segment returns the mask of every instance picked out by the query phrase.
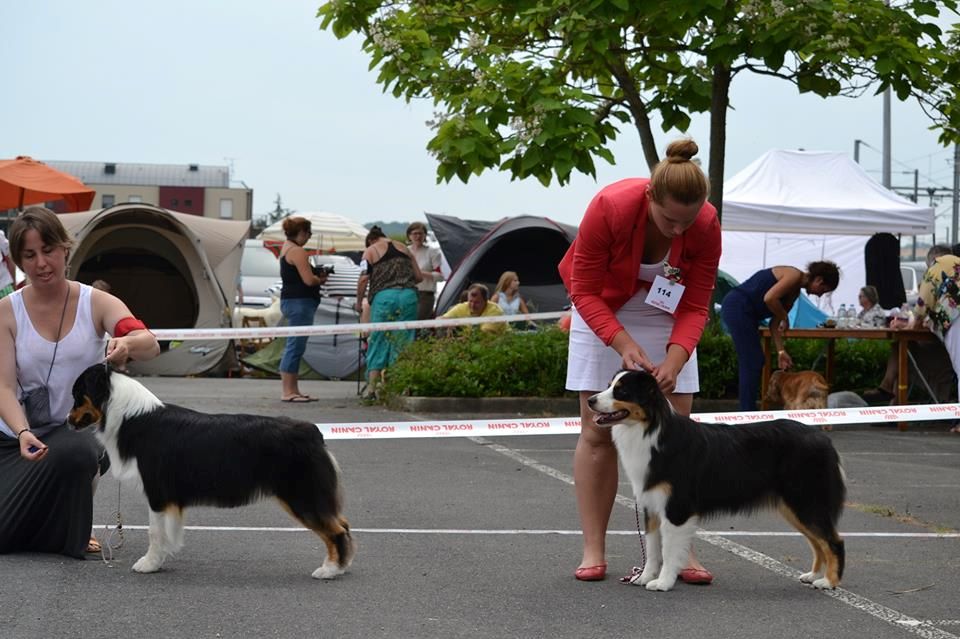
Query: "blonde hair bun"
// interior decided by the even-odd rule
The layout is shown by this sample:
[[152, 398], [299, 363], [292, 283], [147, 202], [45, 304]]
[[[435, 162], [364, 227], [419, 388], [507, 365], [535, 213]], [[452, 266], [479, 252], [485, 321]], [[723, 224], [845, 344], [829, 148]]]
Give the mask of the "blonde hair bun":
[[672, 163], [677, 163], [689, 161], [699, 152], [699, 147], [692, 139], [688, 138], [674, 141], [666, 148], [666, 160]]

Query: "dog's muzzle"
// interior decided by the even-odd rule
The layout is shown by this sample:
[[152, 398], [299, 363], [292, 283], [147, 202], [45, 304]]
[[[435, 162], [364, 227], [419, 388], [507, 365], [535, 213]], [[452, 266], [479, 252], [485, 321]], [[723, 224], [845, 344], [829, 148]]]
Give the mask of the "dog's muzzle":
[[89, 426], [98, 422], [102, 419], [102, 412], [96, 408], [88, 398], [87, 398], [84, 404], [76, 407], [68, 413], [68, 424], [76, 430], [81, 430]]

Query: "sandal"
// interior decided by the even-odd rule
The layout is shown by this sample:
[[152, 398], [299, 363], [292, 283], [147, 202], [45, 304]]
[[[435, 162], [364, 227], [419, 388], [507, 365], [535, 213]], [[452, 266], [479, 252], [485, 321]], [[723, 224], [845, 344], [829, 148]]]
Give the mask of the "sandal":
[[85, 552], [89, 554], [96, 554], [101, 553], [102, 549], [101, 545], [95, 536], [91, 536], [88, 542]]
[[291, 403], [304, 403], [318, 401], [317, 399], [304, 395], [296, 395], [285, 399], [281, 399], [282, 402]]

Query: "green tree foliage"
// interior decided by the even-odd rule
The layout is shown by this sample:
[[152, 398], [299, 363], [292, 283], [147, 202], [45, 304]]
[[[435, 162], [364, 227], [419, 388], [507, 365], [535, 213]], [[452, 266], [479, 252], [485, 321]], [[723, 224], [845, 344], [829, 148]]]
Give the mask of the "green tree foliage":
[[722, 201], [726, 116], [731, 82], [742, 71], [774, 76], [821, 96], [854, 96], [891, 87], [900, 99], [916, 98], [946, 142], [960, 140], [960, 61], [957, 26], [947, 35], [932, 20], [945, 12], [956, 16], [957, 0], [806, 0], [397, 0], [331, 0], [318, 9], [322, 27], [342, 38], [358, 32], [384, 89], [403, 99], [430, 98], [436, 107], [428, 150], [438, 161], [437, 181], [463, 180], [492, 168], [509, 172], [515, 180], [534, 177], [546, 186], [555, 178], [564, 185], [574, 170], [595, 177], [595, 158], [615, 162], [609, 147], [623, 125], [632, 125], [638, 134], [648, 165], [653, 166], [659, 157], [650, 117], [657, 114], [664, 130], [687, 130], [693, 113], [711, 113], [710, 168], [714, 205]]

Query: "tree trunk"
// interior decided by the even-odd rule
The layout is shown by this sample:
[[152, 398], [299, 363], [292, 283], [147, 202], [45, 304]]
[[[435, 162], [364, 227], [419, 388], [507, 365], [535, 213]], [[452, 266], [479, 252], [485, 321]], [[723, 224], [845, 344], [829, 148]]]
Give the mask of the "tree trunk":
[[639, 135], [645, 160], [651, 172], [660, 160], [646, 107], [641, 97], [634, 81], [622, 59], [618, 59], [610, 65], [610, 69], [624, 94], [634, 123]]
[[722, 214], [723, 186], [726, 136], [726, 124], [729, 99], [729, 89], [731, 78], [731, 72], [729, 66], [717, 63], [713, 68], [712, 98], [711, 103], [709, 163], [708, 175], [710, 182], [710, 193], [709, 200], [716, 208], [719, 221]]

